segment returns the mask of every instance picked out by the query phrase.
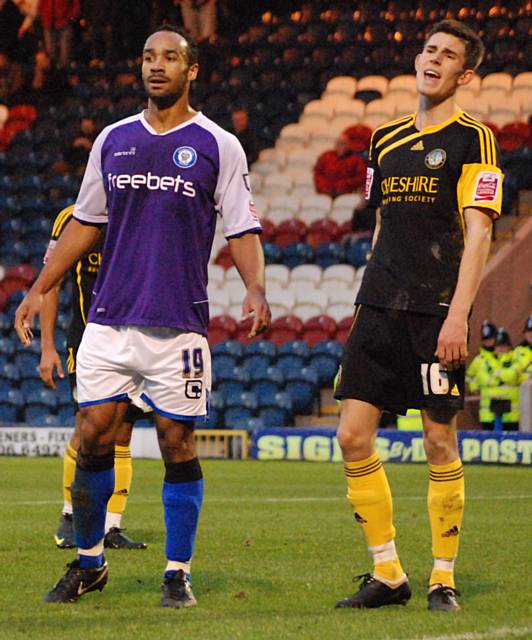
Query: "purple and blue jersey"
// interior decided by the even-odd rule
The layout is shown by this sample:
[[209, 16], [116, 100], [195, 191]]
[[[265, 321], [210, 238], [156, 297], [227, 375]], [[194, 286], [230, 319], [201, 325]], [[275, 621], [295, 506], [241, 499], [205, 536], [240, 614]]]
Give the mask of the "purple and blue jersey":
[[217, 219], [221, 215], [225, 238], [261, 231], [250, 189], [245, 154], [238, 140], [201, 113], [164, 134], [158, 134], [141, 113], [108, 126], [99, 135], [94, 143], [74, 211], [74, 217], [83, 223], [108, 224], [104, 249], [88, 321], [115, 326], [132, 325], [175, 328], [207, 335], [208, 324], [207, 270]]

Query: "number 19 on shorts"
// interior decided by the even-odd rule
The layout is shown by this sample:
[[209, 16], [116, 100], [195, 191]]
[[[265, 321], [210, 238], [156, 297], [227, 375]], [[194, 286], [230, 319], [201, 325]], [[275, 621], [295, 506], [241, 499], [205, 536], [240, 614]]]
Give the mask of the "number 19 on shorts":
[[204, 369], [204, 365], [203, 352], [201, 348], [196, 348], [192, 349], [182, 349], [183, 378], [199, 378], [203, 377]]

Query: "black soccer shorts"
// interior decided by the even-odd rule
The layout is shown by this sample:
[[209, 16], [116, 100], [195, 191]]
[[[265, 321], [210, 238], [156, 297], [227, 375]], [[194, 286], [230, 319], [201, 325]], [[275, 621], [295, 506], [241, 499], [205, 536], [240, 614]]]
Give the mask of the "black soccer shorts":
[[344, 350], [340, 377], [334, 397], [340, 400], [347, 398], [362, 400], [389, 412], [403, 414], [410, 408], [444, 408], [457, 410], [463, 408], [465, 384], [465, 366], [449, 372], [440, 365], [434, 354], [444, 318], [424, 314], [373, 307], [365, 305], [357, 305], [353, 325]]

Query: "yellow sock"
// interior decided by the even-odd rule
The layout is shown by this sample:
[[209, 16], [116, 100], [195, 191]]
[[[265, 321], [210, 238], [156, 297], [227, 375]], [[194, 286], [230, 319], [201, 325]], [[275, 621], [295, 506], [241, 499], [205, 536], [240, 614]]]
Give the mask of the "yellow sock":
[[344, 462], [344, 469], [348, 486], [347, 496], [355, 514], [355, 518], [361, 525], [369, 548], [373, 555], [375, 564], [374, 574], [392, 583], [404, 578], [404, 573], [396, 553], [394, 544], [395, 530], [393, 523], [393, 511], [391, 491], [379, 455], [376, 453], [366, 459], [355, 462]]
[[65, 450], [63, 458], [63, 494], [65, 503], [72, 504], [71, 490], [71, 486], [74, 480], [77, 458], [77, 451], [68, 443]]
[[454, 560], [458, 554], [459, 538], [464, 509], [465, 490], [463, 469], [461, 460], [458, 459], [448, 465], [429, 465], [428, 509], [432, 535], [432, 549], [435, 560], [434, 567], [431, 574], [429, 585], [444, 584], [454, 588]]
[[115, 483], [114, 492], [108, 503], [107, 510], [114, 513], [123, 514], [125, 510], [132, 482], [132, 469], [131, 452], [130, 447], [117, 446], [115, 448]]

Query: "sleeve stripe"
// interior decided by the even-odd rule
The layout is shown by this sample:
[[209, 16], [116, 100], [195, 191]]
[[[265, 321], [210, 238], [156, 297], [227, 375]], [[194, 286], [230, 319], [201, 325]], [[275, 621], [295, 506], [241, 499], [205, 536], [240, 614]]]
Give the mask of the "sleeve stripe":
[[52, 232], [52, 239], [57, 239], [72, 216], [74, 208], [74, 203], [60, 211], [55, 220], [53, 225]]
[[494, 136], [490, 128], [472, 118], [464, 112], [458, 120], [461, 124], [475, 128], [479, 131], [479, 138], [481, 142], [481, 162], [490, 165], [497, 165], [497, 154]]

